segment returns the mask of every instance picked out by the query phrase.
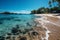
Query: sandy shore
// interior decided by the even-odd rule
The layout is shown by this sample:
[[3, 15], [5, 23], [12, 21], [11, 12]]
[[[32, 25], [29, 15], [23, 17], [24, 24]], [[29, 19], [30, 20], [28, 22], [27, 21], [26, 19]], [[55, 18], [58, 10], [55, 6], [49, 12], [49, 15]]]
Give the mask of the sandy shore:
[[58, 14], [42, 14], [44, 15], [38, 14], [40, 15], [36, 14], [36, 16], [42, 16], [43, 19], [39, 18], [36, 18], [37, 21], [41, 23], [41, 20], [43, 24], [46, 28], [47, 26], [47, 28], [50, 32], [48, 40], [60, 40], [60, 16], [53, 16]]
[[[10, 35], [12, 34], [6, 35], [6, 37], [0, 37], [3, 39], [0, 39], [1, 40], [60, 40], [60, 16], [55, 16], [59, 14], [34, 14], [39, 17], [34, 20], [36, 24], [32, 29], [26, 29], [23, 35], [19, 34], [19, 33], [16, 35]], [[20, 31], [19, 30], [19, 32], [20, 32]]]

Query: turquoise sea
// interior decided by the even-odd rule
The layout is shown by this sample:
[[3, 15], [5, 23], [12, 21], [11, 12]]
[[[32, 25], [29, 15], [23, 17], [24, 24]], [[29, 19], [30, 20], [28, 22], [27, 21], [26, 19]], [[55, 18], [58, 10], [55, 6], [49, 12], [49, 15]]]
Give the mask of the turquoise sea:
[[36, 17], [32, 14], [0, 14], [0, 35], [3, 35], [12, 31], [10, 30], [14, 27], [16, 27], [16, 25], [20, 25], [19, 26], [21, 30], [28, 29], [32, 28], [35, 24], [34, 20], [35, 18]]

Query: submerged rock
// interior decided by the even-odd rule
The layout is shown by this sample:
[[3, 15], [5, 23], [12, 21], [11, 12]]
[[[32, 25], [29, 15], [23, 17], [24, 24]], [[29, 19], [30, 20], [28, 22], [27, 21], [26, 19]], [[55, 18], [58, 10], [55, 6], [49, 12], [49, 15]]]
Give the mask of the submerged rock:
[[16, 28], [12, 28], [11, 32], [15, 35], [18, 31], [18, 29]]
[[19, 39], [21, 40], [27, 40], [27, 38], [26, 37], [22, 37], [22, 38]]
[[24, 33], [19, 29], [19, 25], [16, 25], [16, 27], [13, 27], [11, 31], [11, 33], [15, 34], [13, 35], [19, 35], [17, 34]]
[[20, 33], [22, 33], [22, 31], [20, 30], [17, 31]]
[[1, 36], [0, 35], [0, 40], [5, 40], [5, 37]]
[[30, 29], [25, 29], [25, 32], [28, 32], [29, 30]]
[[16, 25], [16, 29], [19, 29], [19, 25]]
[[12, 37], [9, 36], [7, 37], [6, 38], [6, 39], [10, 39]]
[[0, 22], [0, 24], [3, 24], [3, 22]]
[[12, 35], [12, 33], [7, 33], [7, 35]]
[[26, 24], [29, 26], [33, 26], [31, 24], [27, 22]]

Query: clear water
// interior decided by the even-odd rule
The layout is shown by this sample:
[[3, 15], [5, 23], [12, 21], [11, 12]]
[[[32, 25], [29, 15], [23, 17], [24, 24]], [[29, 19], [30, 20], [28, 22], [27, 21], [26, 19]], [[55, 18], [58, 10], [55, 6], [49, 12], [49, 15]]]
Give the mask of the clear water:
[[[0, 14], [0, 35], [7, 34], [5, 33], [11, 32], [12, 27], [16, 27], [16, 25], [20, 25], [19, 26], [21, 30], [28, 29], [32, 28], [35, 24], [34, 21], [35, 16], [30, 14], [26, 14], [25, 16], [25, 14], [21, 15], [12, 14], [8, 15], [9, 14], [5, 15], [6, 14]], [[28, 22], [30, 25], [27, 25]]]

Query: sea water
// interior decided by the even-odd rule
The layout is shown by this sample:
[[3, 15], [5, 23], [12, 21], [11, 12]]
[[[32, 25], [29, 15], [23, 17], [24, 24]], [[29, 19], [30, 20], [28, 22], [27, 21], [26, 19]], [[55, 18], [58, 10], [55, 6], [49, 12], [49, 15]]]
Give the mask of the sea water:
[[[19, 26], [21, 30], [28, 29], [32, 28], [35, 24], [34, 21], [35, 16], [32, 14], [0, 14], [0, 35], [3, 35], [9, 32], [11, 32], [11, 29], [14, 27], [16, 27], [16, 25], [20, 25]], [[29, 25], [28, 26], [28, 24], [29, 24]]]

